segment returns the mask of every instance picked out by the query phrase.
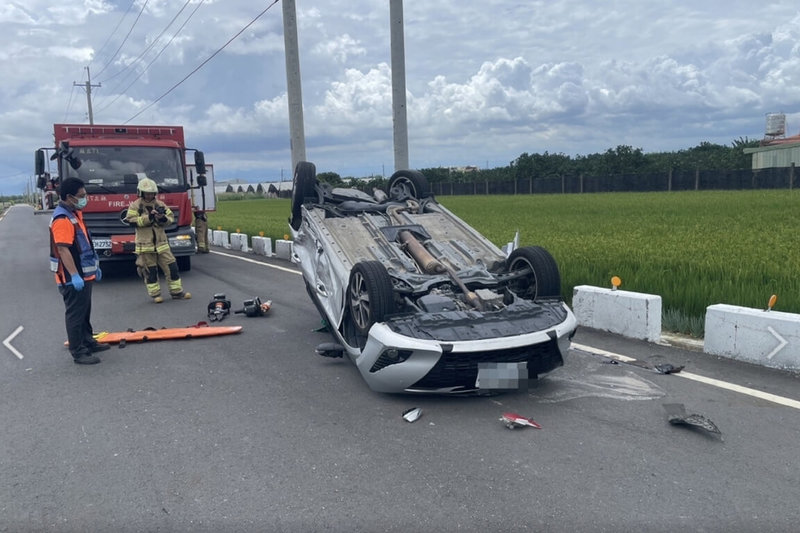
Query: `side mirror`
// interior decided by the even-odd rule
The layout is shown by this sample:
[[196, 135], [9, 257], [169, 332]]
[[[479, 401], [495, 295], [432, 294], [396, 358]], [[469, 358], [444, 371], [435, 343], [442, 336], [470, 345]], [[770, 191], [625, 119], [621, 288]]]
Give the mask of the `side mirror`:
[[203, 187], [207, 186], [207, 179], [205, 174], [198, 174], [197, 179], [197, 183], [199, 187]]
[[44, 150], [38, 149], [35, 153], [35, 175], [42, 176], [45, 172], [45, 155]]
[[41, 173], [39, 173], [39, 175], [37, 179], [37, 183], [36, 185], [37, 189], [44, 190], [47, 185], [47, 178]]
[[[204, 155], [202, 151], [196, 150], [194, 153], [194, 160], [197, 174], [202, 175], [206, 174], [206, 169], [205, 164]], [[198, 181], [199, 183], [199, 176]]]

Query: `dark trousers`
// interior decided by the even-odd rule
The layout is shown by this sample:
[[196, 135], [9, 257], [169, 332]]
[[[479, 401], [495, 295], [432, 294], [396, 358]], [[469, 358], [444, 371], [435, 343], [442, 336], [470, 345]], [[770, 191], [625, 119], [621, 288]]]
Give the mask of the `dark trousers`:
[[93, 330], [90, 322], [93, 282], [86, 281], [82, 291], [76, 291], [71, 285], [59, 286], [59, 290], [64, 300], [66, 310], [65, 315], [66, 330], [69, 344], [69, 350], [73, 357], [89, 354], [88, 346], [94, 343], [93, 336]]

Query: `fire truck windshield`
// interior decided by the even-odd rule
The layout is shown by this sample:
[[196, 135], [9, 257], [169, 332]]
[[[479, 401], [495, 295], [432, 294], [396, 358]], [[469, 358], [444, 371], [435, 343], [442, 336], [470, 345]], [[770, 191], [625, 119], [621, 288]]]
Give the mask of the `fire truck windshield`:
[[138, 181], [146, 177], [154, 180], [163, 192], [186, 191], [186, 179], [182, 163], [181, 152], [177, 149], [160, 147], [116, 146], [74, 146], [74, 153], [81, 162], [80, 168], [74, 169], [68, 164], [62, 164], [62, 173], [66, 170], [68, 177], [77, 177], [84, 181], [88, 193], [100, 190], [108, 192], [128, 192], [135, 191]]

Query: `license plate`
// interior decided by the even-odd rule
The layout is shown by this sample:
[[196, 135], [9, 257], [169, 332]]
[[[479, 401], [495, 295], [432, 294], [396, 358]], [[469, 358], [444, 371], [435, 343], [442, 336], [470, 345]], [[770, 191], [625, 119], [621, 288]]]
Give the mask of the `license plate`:
[[111, 249], [112, 247], [111, 239], [92, 239], [92, 242], [95, 249]]
[[476, 382], [476, 387], [480, 389], [503, 390], [516, 390], [528, 388], [528, 371], [526, 362], [521, 362], [517, 363], [478, 363], [478, 374]]

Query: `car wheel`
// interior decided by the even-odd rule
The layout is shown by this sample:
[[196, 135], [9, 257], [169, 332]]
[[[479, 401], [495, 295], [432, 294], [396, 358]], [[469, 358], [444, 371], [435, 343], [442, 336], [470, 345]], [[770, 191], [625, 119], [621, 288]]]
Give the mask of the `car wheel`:
[[315, 196], [315, 188], [317, 183], [315, 165], [309, 162], [302, 161], [297, 164], [295, 170], [293, 180], [291, 215], [292, 215], [290, 223], [293, 229], [298, 230], [301, 224], [301, 207], [306, 198]]
[[421, 172], [413, 170], [399, 170], [390, 177], [388, 184], [388, 194], [390, 198], [397, 198], [401, 199], [407, 197], [415, 199], [421, 199], [430, 196], [430, 186], [427, 179]]
[[179, 271], [191, 271], [191, 256], [181, 256], [176, 258], [177, 267]]
[[508, 272], [513, 272], [526, 269], [531, 270], [529, 274], [513, 280], [509, 287], [518, 296], [528, 300], [536, 300], [542, 298], [561, 297], [561, 286], [559, 270], [556, 261], [546, 249], [536, 246], [517, 248], [512, 252], [507, 260]]
[[367, 261], [358, 263], [352, 269], [349, 280], [348, 291], [348, 305], [353, 324], [360, 335], [366, 336], [373, 324], [382, 321], [386, 315], [392, 313], [394, 309], [394, 296], [391, 278], [383, 264], [378, 261]]

